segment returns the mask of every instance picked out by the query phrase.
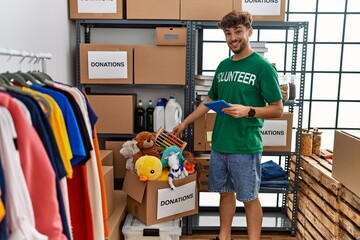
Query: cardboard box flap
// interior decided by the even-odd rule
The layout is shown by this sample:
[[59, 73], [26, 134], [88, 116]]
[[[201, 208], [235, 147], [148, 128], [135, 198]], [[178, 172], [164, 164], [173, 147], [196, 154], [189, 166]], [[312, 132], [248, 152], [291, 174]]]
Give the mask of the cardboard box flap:
[[344, 130], [340, 131], [355, 138], [360, 139], [360, 131], [358, 130]]
[[139, 181], [139, 180], [138, 176], [134, 173], [129, 171], [127, 171], [125, 177], [123, 189], [129, 196], [135, 200], [140, 203], [142, 203], [144, 194], [145, 193], [146, 183], [144, 182]]

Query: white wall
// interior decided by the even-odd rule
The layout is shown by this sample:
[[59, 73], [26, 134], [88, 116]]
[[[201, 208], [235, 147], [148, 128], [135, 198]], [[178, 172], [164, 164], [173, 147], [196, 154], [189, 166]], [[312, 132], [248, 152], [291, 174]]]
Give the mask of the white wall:
[[[68, 0], [0, 0], [0, 48], [7, 48], [48, 53], [52, 53], [52, 59], [47, 61], [47, 73], [56, 81], [75, 85], [75, 24], [69, 20], [68, 13]], [[11, 72], [19, 70], [19, 62], [22, 57], [13, 57], [8, 61], [9, 57], [0, 56], [0, 72], [9, 71]], [[21, 66], [21, 71], [29, 70], [28, 59], [25, 59]]]

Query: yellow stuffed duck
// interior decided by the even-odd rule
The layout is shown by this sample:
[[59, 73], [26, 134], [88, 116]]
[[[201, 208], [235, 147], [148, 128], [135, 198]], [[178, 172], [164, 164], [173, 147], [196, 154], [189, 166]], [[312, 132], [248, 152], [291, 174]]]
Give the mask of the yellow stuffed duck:
[[157, 179], [161, 176], [162, 170], [162, 165], [160, 159], [154, 156], [150, 156], [146, 155], [139, 158], [135, 163], [135, 169], [140, 181], [156, 180]]

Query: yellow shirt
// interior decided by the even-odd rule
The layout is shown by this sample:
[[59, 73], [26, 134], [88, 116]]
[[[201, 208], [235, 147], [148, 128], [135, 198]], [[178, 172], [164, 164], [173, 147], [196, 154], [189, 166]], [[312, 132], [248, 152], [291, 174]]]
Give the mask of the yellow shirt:
[[65, 123], [62, 113], [61, 109], [53, 98], [47, 94], [41, 93], [33, 90], [26, 87], [23, 87], [22, 89], [35, 95], [39, 95], [43, 97], [47, 100], [50, 105], [51, 109], [49, 117], [49, 121], [54, 133], [55, 138], [58, 146], [62, 161], [66, 170], [68, 179], [73, 177], [73, 171], [72, 166], [70, 161], [73, 157]]

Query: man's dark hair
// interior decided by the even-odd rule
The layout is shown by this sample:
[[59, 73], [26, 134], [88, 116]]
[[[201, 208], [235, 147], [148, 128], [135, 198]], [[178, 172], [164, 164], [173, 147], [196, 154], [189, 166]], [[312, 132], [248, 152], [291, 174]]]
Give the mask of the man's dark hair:
[[235, 27], [239, 25], [243, 25], [244, 26], [248, 29], [251, 28], [252, 24], [252, 16], [249, 12], [236, 10], [233, 10], [233, 11], [224, 16], [220, 22], [218, 23], [218, 27], [223, 30], [227, 29], [228, 28]]

